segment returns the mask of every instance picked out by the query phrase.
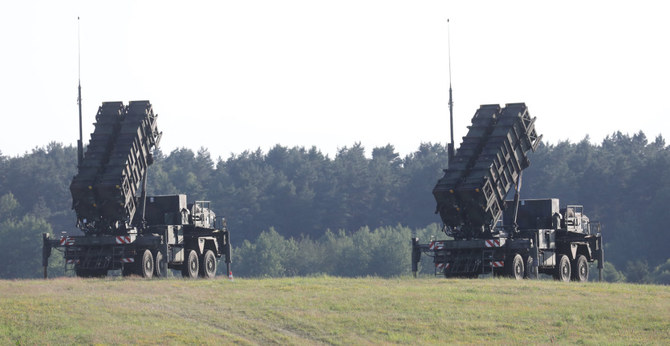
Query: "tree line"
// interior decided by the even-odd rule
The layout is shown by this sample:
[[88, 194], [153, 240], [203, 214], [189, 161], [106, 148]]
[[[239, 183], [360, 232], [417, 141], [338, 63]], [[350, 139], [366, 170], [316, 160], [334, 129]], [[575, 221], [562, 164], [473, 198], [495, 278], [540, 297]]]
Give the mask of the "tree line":
[[[217, 215], [224, 215], [231, 231], [239, 275], [259, 276], [303, 275], [322, 273], [337, 275], [389, 275], [409, 273], [409, 254], [401, 259], [410, 248], [408, 232], [439, 235], [439, 227], [432, 225], [439, 221], [431, 191], [447, 163], [447, 149], [443, 144], [424, 143], [414, 152], [401, 158], [392, 145], [374, 148], [368, 156], [360, 142], [338, 150], [332, 158], [315, 148], [276, 146], [266, 152], [259, 149], [214, 159], [205, 147], [197, 151], [181, 148], [167, 153], [158, 152], [148, 174], [148, 194], [186, 193], [190, 200], [210, 200]], [[583, 204], [589, 218], [602, 222], [606, 256], [611, 280], [642, 282], [661, 282], [670, 275], [670, 256], [665, 244], [670, 243], [670, 233], [664, 230], [670, 219], [666, 206], [670, 203], [670, 150], [661, 136], [650, 143], [642, 132], [632, 135], [616, 132], [595, 145], [587, 138], [577, 143], [542, 144], [531, 157], [531, 166], [524, 172], [522, 198], [558, 197], [562, 204]], [[52, 143], [17, 157], [0, 156], [0, 234], [5, 239], [0, 246], [0, 256], [21, 263], [5, 269], [13, 261], [0, 260], [0, 277], [33, 277], [38, 275], [41, 257], [39, 233], [47, 231], [57, 233], [75, 228], [68, 185], [76, 171], [76, 148]], [[393, 257], [394, 269], [370, 264], [364, 258]], [[370, 245], [363, 250], [361, 243], [380, 244], [382, 239], [387, 249], [386, 254]], [[387, 242], [393, 239], [399, 242], [397, 250]], [[28, 259], [28, 253], [36, 253], [36, 262]], [[21, 270], [16, 268], [29, 265], [37, 269]], [[313, 253], [314, 259], [298, 258]], [[339, 263], [344, 258], [352, 259], [350, 263]]]

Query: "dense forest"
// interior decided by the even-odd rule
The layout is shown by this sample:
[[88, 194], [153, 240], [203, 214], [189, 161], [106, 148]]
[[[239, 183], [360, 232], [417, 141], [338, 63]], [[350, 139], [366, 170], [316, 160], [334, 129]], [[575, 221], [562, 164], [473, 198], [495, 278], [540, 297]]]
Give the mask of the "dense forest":
[[[218, 215], [225, 215], [233, 238], [236, 274], [246, 276], [275, 276], [325, 274], [348, 276], [374, 275], [389, 276], [410, 273], [410, 236], [415, 233], [424, 239], [432, 235], [439, 236], [439, 217], [434, 214], [435, 204], [431, 191], [447, 163], [446, 146], [428, 143], [402, 158], [391, 145], [375, 148], [367, 155], [361, 143], [342, 148], [332, 158], [315, 148], [276, 146], [266, 152], [257, 149], [214, 160], [204, 147], [195, 153], [189, 149], [177, 149], [168, 154], [159, 152], [149, 170], [148, 194], [187, 193], [190, 199], [209, 199]], [[524, 173], [522, 198], [558, 197], [562, 204], [583, 204], [590, 219], [602, 222], [606, 261], [606, 278], [611, 281], [652, 282], [670, 284], [670, 232], [665, 228], [670, 222], [670, 149], [661, 136], [650, 142], [642, 132], [634, 135], [614, 133], [595, 145], [587, 137], [578, 143], [543, 144], [531, 156], [531, 165]], [[0, 278], [39, 277], [41, 261], [41, 232], [74, 231], [69, 184], [76, 171], [76, 148], [52, 143], [17, 157], [0, 156]], [[52, 272], [62, 274], [62, 263], [52, 256]]]

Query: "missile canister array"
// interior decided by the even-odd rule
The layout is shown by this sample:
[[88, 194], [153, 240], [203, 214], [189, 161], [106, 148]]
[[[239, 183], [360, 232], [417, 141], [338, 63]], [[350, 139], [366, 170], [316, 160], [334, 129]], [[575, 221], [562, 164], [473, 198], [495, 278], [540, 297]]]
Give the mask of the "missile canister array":
[[147, 171], [147, 167], [152, 163], [151, 153], [160, 139], [160, 134], [157, 129], [156, 116], [149, 101], [131, 101], [127, 107], [121, 102], [106, 102], [101, 105], [96, 116], [95, 130], [91, 135], [91, 139], [78, 171], [70, 186], [73, 202], [73, 207], [77, 215], [79, 227], [85, 231], [112, 231], [116, 229], [128, 227], [138, 209], [135, 198]]
[[437, 209], [444, 223], [456, 238], [489, 237], [491, 231], [501, 216], [506, 195], [519, 182], [521, 171], [530, 165], [527, 154], [530, 150], [535, 150], [539, 144], [541, 136], [537, 135], [534, 125], [535, 118], [531, 118], [524, 103], [507, 104], [503, 109], [498, 105], [483, 105], [476, 111], [468, 132], [445, 172], [444, 177], [439, 180], [433, 191], [437, 204]]

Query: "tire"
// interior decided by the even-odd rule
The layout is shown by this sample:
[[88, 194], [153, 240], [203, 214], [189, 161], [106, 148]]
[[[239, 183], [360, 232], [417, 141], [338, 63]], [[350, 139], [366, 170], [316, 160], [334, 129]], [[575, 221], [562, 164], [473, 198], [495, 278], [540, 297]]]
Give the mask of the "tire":
[[182, 266], [182, 276], [185, 278], [189, 278], [193, 279], [198, 277], [199, 269], [199, 260], [196, 251], [191, 249], [187, 249], [186, 252], [185, 260]]
[[525, 273], [524, 278], [527, 279], [537, 279], [537, 274], [536, 276], [533, 267], [533, 260], [532, 256], [528, 256], [526, 260]]
[[557, 264], [554, 270], [553, 276], [555, 280], [566, 282], [570, 281], [571, 275], [571, 267], [569, 258], [565, 255], [558, 255], [558, 259]]
[[506, 276], [514, 279], [519, 280], [523, 279], [525, 272], [524, 260], [520, 254], [514, 254], [514, 255], [511, 261], [507, 260], [505, 261], [505, 265], [504, 267]]
[[573, 272], [572, 273], [572, 280], [579, 282], [587, 282], [589, 275], [589, 268], [587, 258], [583, 255], [579, 255], [572, 265]]
[[154, 276], [158, 278], [162, 278], [167, 277], [167, 261], [162, 252], [158, 251], [156, 253], [155, 259], [155, 263]]
[[201, 260], [199, 274], [200, 277], [210, 279], [216, 277], [217, 263], [216, 258], [212, 250], [207, 250], [203, 256]]
[[139, 261], [138, 273], [141, 277], [149, 279], [153, 277], [154, 269], [155, 267], [154, 258], [150, 250], [146, 249], [141, 256], [141, 260]]

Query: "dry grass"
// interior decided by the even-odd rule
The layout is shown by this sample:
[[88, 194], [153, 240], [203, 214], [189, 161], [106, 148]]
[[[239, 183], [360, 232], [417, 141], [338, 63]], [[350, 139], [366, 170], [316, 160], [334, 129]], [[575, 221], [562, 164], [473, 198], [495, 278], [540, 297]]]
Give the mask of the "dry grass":
[[664, 286], [595, 283], [585, 284], [567, 284], [550, 281], [518, 281], [494, 279], [460, 280], [400, 278], [396, 279], [315, 277], [311, 278], [211, 280], [182, 280], [100, 279], [86, 280], [67, 278], [44, 281], [0, 281], [0, 344], [124, 343], [155, 344], [212, 344], [231, 343], [254, 344], [278, 343], [282, 344], [473, 343], [577, 343], [670, 344], [670, 287]]

